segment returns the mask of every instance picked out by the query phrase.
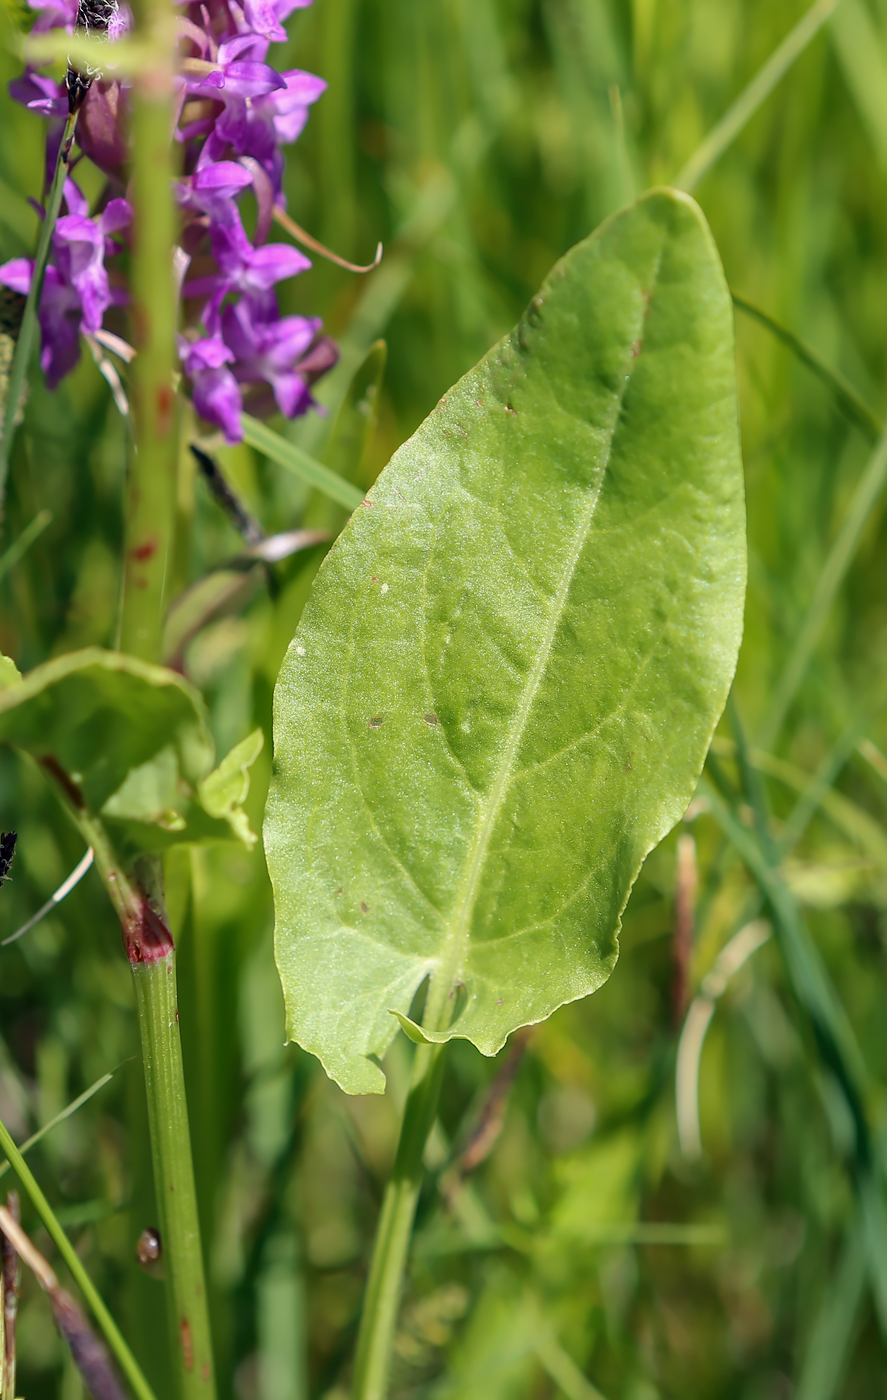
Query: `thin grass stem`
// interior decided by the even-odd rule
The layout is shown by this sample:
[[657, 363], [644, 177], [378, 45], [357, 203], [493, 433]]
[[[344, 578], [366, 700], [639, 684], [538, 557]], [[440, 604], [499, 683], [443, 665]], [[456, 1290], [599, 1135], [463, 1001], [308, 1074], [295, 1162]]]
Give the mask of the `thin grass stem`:
[[157, 1400], [130, 1349], [43, 1193], [4, 1125], [0, 1121], [0, 1146], [40, 1219], [56, 1246], [88, 1305], [102, 1334], [138, 1400]]
[[20, 561], [27, 551], [53, 519], [52, 511], [43, 508], [29, 523], [13, 543], [0, 558], [0, 581], [4, 578]]
[[755, 76], [703, 141], [679, 173], [673, 183], [677, 188], [691, 192], [730, 146], [803, 52], [837, 7], [841, 0], [817, 0], [777, 47]]
[[887, 479], [887, 430], [881, 437], [857, 485], [848, 510], [821, 571], [808, 612], [774, 692], [772, 702], [758, 739], [759, 747], [768, 751], [774, 747], [821, 635], [833, 603], [850, 567], [872, 509]]
[[830, 389], [840, 410], [851, 423], [858, 428], [871, 445], [875, 445], [879, 439], [883, 426], [877, 415], [843, 376], [824, 361], [813, 348], [759, 308], [734, 293], [732, 299], [735, 307], [762, 325], [777, 339], [793, 352], [799, 360]]
[[[116, 1070], [103, 1075], [86, 1090], [44, 1125], [21, 1145], [19, 1152], [23, 1156], [57, 1126], [75, 1113], [112, 1079]], [[0, 1178], [10, 1170], [10, 1162], [0, 1163]]]

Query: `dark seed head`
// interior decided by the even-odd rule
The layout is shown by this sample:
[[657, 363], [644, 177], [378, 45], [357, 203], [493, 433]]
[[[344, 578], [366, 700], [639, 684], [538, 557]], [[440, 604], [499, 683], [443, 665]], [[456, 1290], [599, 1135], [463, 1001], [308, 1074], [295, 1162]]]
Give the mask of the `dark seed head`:
[[14, 831], [7, 833], [0, 833], [0, 885], [8, 878], [16, 849], [17, 835]]

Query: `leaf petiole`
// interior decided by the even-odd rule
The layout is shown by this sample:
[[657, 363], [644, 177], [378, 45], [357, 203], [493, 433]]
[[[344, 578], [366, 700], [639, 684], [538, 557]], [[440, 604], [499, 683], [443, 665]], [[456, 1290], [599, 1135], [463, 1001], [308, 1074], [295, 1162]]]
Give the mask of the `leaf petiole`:
[[423, 1171], [423, 1153], [436, 1116], [443, 1074], [445, 1045], [420, 1045], [416, 1047], [410, 1092], [406, 1101], [394, 1167], [385, 1193], [376, 1236], [358, 1338], [355, 1366], [354, 1400], [385, 1400], [392, 1348], [402, 1290], [402, 1282]]

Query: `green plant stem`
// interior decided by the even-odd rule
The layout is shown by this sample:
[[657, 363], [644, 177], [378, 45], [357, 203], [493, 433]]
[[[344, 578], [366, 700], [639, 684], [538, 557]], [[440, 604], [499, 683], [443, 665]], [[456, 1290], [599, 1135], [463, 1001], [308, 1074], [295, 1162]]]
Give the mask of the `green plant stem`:
[[394, 1167], [385, 1194], [377, 1230], [358, 1339], [353, 1390], [354, 1400], [385, 1400], [393, 1341], [401, 1296], [404, 1271], [423, 1172], [423, 1152], [436, 1116], [444, 1063], [444, 1046], [420, 1045], [416, 1047], [410, 1091], [406, 1103]]
[[[357, 1343], [353, 1389], [354, 1400], [385, 1400], [394, 1338], [409, 1245], [423, 1173], [423, 1153], [436, 1118], [445, 1061], [446, 1044], [418, 1044], [415, 1052], [410, 1087], [404, 1111], [395, 1162], [386, 1190], [379, 1219]], [[439, 1030], [450, 1016], [449, 981], [432, 979], [423, 1024], [426, 1029]]]
[[89, 1307], [109, 1347], [116, 1359], [134, 1394], [141, 1400], [157, 1400], [152, 1390], [75, 1250], [55, 1216], [47, 1200], [4, 1125], [0, 1121], [0, 1146], [47, 1231], [53, 1240]]
[[60, 145], [53, 179], [38, 242], [33, 273], [10, 370], [5, 403], [0, 408], [2, 415], [2, 432], [0, 436], [0, 521], [3, 514], [9, 460], [18, 412], [29, 369], [38, 326], [37, 314], [54, 230], [62, 200], [77, 117], [76, 113], [68, 116]]
[[160, 1224], [169, 1293], [175, 1367], [179, 1376], [182, 1400], [207, 1400], [215, 1394], [212, 1350], [183, 1071], [177, 1005], [175, 950], [171, 948], [165, 956], [133, 966], [133, 977], [138, 1010]]
[[134, 449], [127, 483], [126, 506], [126, 539], [120, 631], [120, 649], [152, 661], [160, 656], [167, 573], [173, 552], [178, 454], [178, 415], [173, 381], [177, 311], [173, 258], [178, 229], [172, 194], [173, 64], [175, 45], [173, 14], [166, 0], [138, 0], [134, 7], [138, 27], [158, 57], [151, 70], [140, 75], [134, 85], [132, 107], [132, 150], [133, 256], [132, 260], [133, 336], [138, 353], [133, 360], [130, 383], [134, 426]]
[[[177, 302], [173, 258], [178, 235], [172, 192], [173, 164], [175, 18], [167, 0], [138, 0], [134, 7], [137, 28], [157, 58], [151, 68], [136, 76], [132, 110], [132, 201], [134, 206], [132, 279], [135, 356], [131, 381], [135, 446], [127, 485], [126, 540], [120, 623], [120, 649], [152, 662], [160, 659], [168, 577], [174, 556], [178, 459], [178, 415], [174, 385]], [[174, 1363], [180, 1400], [214, 1400], [215, 1381], [177, 1011], [174, 943], [166, 926], [161, 859], [142, 858], [130, 884], [119, 864], [104, 861], [104, 852], [96, 845], [96, 862], [120, 916], [132, 968], [138, 1008], [156, 1192], [159, 1203]]]
[[729, 147], [815, 36], [837, 7], [841, 0], [816, 0], [774, 51], [755, 76], [700, 145], [673, 182], [677, 188], [692, 192], [703, 177]]
[[141, 857], [129, 874], [117, 857], [102, 823], [80, 816], [79, 821], [85, 839], [94, 850], [96, 867], [118, 914], [132, 970], [137, 1005], [156, 1193], [159, 1209], [174, 1371], [178, 1379], [179, 1400], [213, 1400], [216, 1395], [211, 1337], [183, 1069], [177, 1000], [175, 954], [163, 896], [163, 872], [159, 857]]

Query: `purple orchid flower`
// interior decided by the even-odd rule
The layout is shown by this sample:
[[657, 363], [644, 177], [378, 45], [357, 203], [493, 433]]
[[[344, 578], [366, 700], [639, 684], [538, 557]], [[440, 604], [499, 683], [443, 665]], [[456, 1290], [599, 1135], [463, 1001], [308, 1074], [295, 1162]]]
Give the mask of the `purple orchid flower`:
[[225, 223], [236, 209], [234, 200], [252, 181], [252, 175], [240, 164], [230, 161], [220, 161], [200, 167], [189, 181], [178, 184], [175, 188], [181, 203], [206, 215], [215, 223]]
[[228, 293], [242, 293], [249, 297], [254, 309], [261, 305], [265, 317], [274, 315], [277, 307], [272, 295], [269, 303], [268, 294], [277, 282], [294, 276], [311, 267], [310, 260], [292, 245], [276, 243], [255, 248], [247, 237], [235, 207], [227, 221], [212, 224], [210, 230], [211, 246], [219, 271], [211, 275], [195, 278], [184, 284], [184, 296], [210, 298], [202, 318], [210, 333], [218, 331], [220, 308]]
[[[80, 355], [79, 340], [81, 332], [93, 333], [100, 329], [105, 312], [114, 300], [104, 263], [111, 235], [128, 225], [133, 214], [125, 199], [112, 200], [98, 219], [90, 219], [81, 212], [73, 212], [58, 219], [53, 235], [53, 262], [47, 267], [38, 310], [42, 341], [41, 364], [51, 390], [77, 364]], [[19, 258], [0, 266], [0, 283], [25, 295], [30, 289], [34, 265], [33, 259]], [[83, 196], [71, 180], [66, 183], [66, 199], [70, 208], [72, 204], [82, 207]]]
[[187, 73], [185, 79], [185, 89], [191, 96], [217, 98], [222, 90], [227, 98], [252, 99], [286, 87], [283, 77], [267, 63], [250, 58], [245, 59], [241, 56], [255, 47], [255, 40], [253, 35], [241, 35], [220, 43], [216, 60], [207, 64], [207, 70], [198, 74]]
[[[282, 207], [283, 146], [300, 136], [311, 106], [327, 88], [323, 80], [296, 68], [280, 74], [266, 62], [270, 44], [285, 39], [284, 20], [312, 0], [192, 0], [176, 23], [187, 56], [179, 81], [179, 116], [175, 136], [183, 147], [185, 176], [175, 187], [184, 223], [176, 262], [182, 274], [190, 262], [193, 274], [183, 286], [187, 331], [180, 341], [180, 355], [198, 413], [221, 428], [230, 443], [241, 440], [242, 385], [248, 388], [251, 408], [294, 416], [312, 407], [310, 385], [337, 360], [335, 346], [321, 337], [318, 319], [279, 315], [275, 284], [311, 267], [309, 259], [293, 245], [267, 242], [275, 207]], [[63, 213], [56, 225], [38, 313], [42, 332], [41, 362], [51, 388], [78, 362], [81, 335], [101, 333], [108, 308], [127, 299], [112, 287], [106, 266], [132, 216], [125, 199], [107, 197], [124, 189], [128, 133], [128, 86], [110, 75], [91, 84], [80, 111], [77, 137], [81, 150], [110, 180], [97, 218], [74, 181], [67, 180]], [[46, 156], [53, 167], [67, 106], [65, 85], [30, 69], [10, 86], [13, 97], [52, 122]], [[34, 29], [73, 29], [78, 0], [28, 0], [38, 16]], [[0, 268], [0, 283], [27, 293], [34, 270], [30, 260], [20, 258]], [[257, 215], [252, 239], [246, 235], [237, 202], [249, 185], [255, 198]], [[122, 4], [109, 43], [130, 26], [129, 10]]]
[[312, 403], [308, 379], [299, 372], [299, 364], [317, 337], [322, 324], [319, 318], [292, 316], [266, 320], [262, 318], [263, 307], [244, 297], [238, 303], [225, 307], [222, 314], [222, 334], [225, 342], [235, 354], [234, 375], [241, 384], [264, 383], [270, 385], [280, 412], [290, 418], [306, 412]]
[[232, 444], [242, 440], [243, 432], [240, 417], [242, 406], [241, 392], [237, 382], [228, 366], [235, 360], [234, 352], [218, 337], [213, 335], [194, 342], [180, 336], [179, 353], [185, 373], [192, 381], [194, 406], [202, 417], [222, 428], [227, 441]]
[[231, 150], [238, 156], [252, 158], [264, 169], [270, 178], [276, 195], [280, 194], [284, 164], [284, 158], [280, 146], [296, 140], [307, 120], [309, 107], [322, 95], [327, 86], [323, 79], [299, 70], [291, 70], [280, 75], [286, 84], [281, 90], [254, 98], [248, 103], [244, 100], [228, 99], [207, 139], [201, 158], [204, 163], [221, 161]]

